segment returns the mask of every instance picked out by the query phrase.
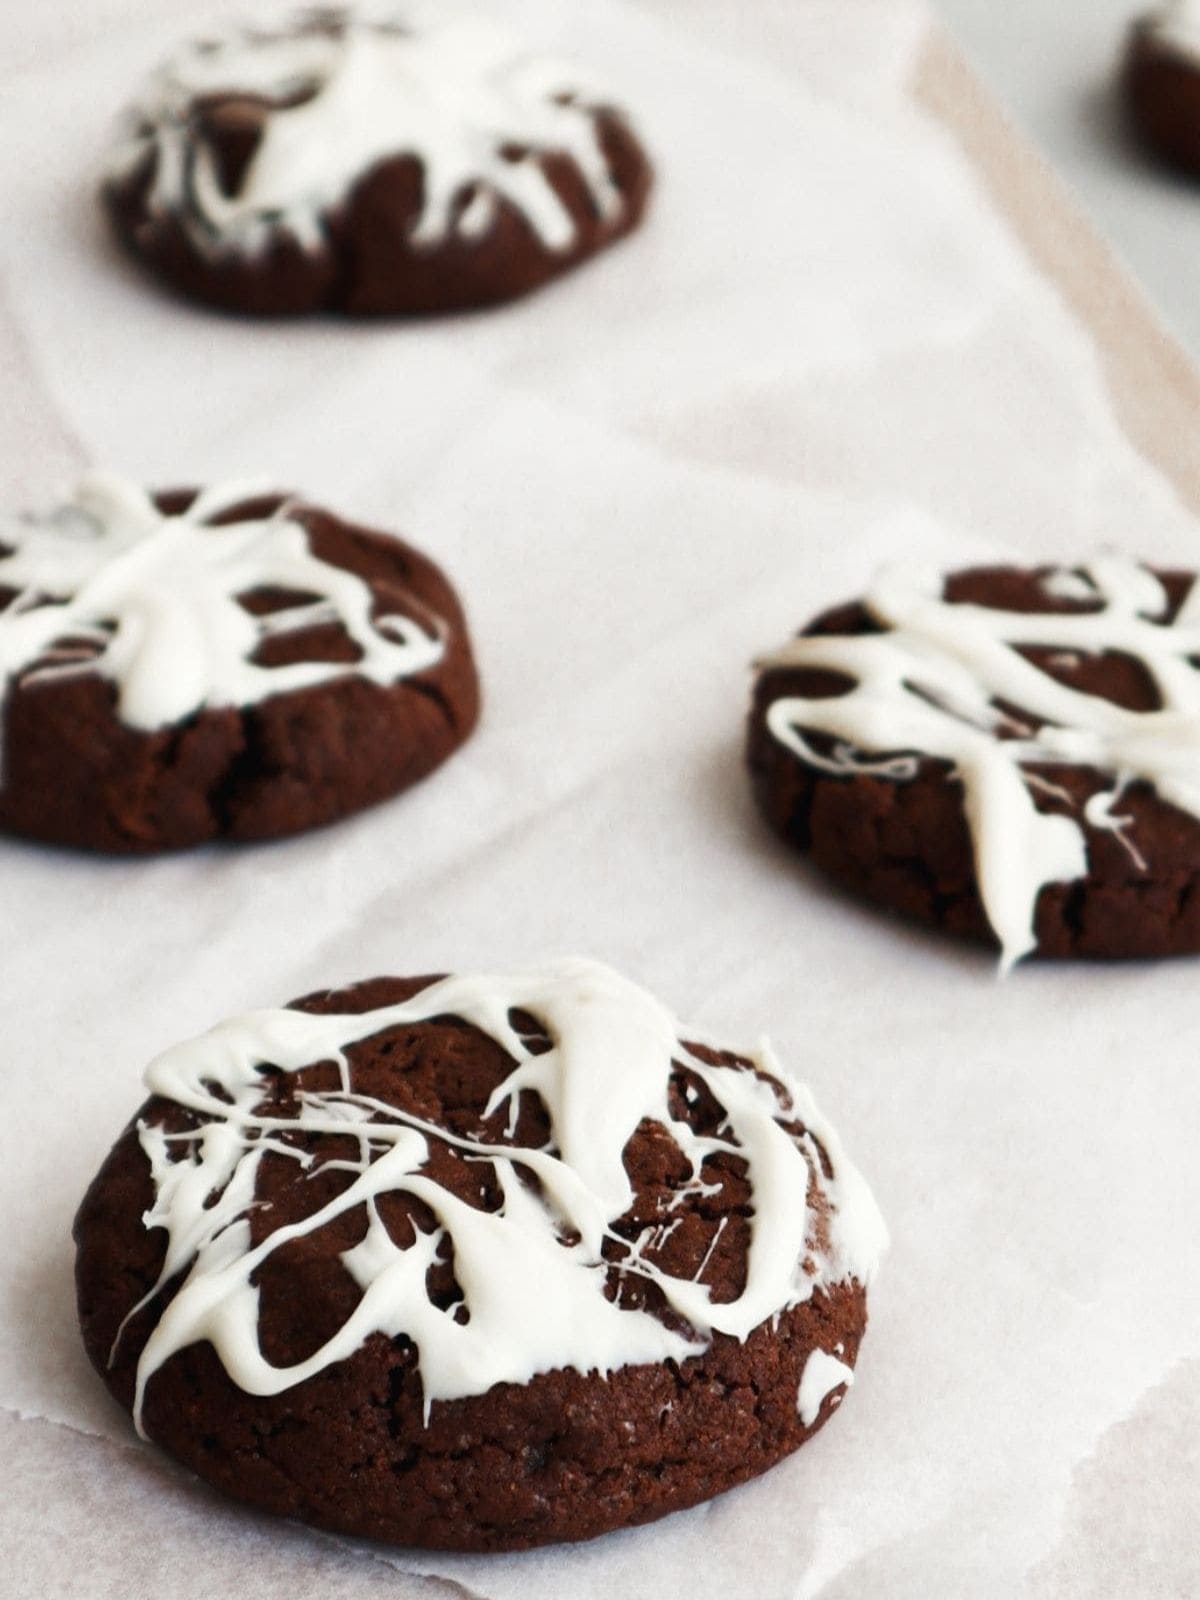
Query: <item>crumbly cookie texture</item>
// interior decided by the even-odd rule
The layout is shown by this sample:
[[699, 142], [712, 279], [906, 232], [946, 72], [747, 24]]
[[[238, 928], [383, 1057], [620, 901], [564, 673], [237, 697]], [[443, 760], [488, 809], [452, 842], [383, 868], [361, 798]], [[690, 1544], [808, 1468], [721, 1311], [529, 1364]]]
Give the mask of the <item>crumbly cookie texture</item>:
[[886, 1237], [871, 1194], [807, 1092], [788, 1079], [767, 1048], [734, 1053], [682, 1026], [647, 992], [595, 962], [568, 959], [521, 972], [437, 979], [385, 979], [228, 1022], [152, 1063], [149, 1099], [94, 1181], [76, 1220], [78, 1307], [91, 1360], [143, 1431], [215, 1485], [252, 1503], [343, 1531], [436, 1548], [497, 1549], [584, 1538], [694, 1503], [766, 1469], [823, 1425], [850, 1385], [866, 1318], [866, 1293]]
[[130, 110], [103, 191], [121, 239], [156, 272], [186, 294], [234, 309], [264, 314], [332, 310], [362, 314], [427, 313], [495, 303], [530, 291], [629, 231], [640, 219], [651, 185], [650, 165], [626, 115], [571, 66], [533, 54], [490, 20], [455, 7], [390, 4], [301, 14], [274, 26], [254, 23], [197, 41], [161, 67]]
[[1191, 574], [1159, 573], [1112, 554], [1073, 569], [979, 569], [949, 576], [903, 566], [884, 574], [863, 602], [829, 613], [781, 650], [759, 662], [747, 754], [759, 802], [775, 829], [847, 886], [900, 912], [999, 944], [1005, 967], [1026, 955], [1145, 956], [1200, 950], [1200, 593]]
[[0, 521], [0, 828], [46, 841], [117, 852], [143, 852], [188, 846], [216, 838], [261, 839], [314, 827], [389, 796], [431, 771], [467, 736], [478, 714], [478, 687], [461, 607], [447, 580], [428, 559], [397, 539], [352, 525], [295, 497], [234, 487], [153, 496], [119, 477], [93, 472], [66, 502], [47, 514]]

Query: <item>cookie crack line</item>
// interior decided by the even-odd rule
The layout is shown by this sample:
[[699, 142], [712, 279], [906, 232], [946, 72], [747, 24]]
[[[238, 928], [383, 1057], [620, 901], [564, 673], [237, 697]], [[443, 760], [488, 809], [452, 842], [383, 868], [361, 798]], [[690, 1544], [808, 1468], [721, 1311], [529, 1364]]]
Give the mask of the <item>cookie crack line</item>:
[[[255, 492], [244, 485], [206, 489], [184, 511], [167, 515], [144, 490], [112, 474], [95, 471], [83, 478], [68, 502], [46, 515], [0, 521], [0, 590], [13, 592], [0, 614], [0, 710], [11, 689], [92, 673], [114, 684], [117, 717], [133, 729], [148, 732], [180, 724], [204, 709], [252, 707], [271, 697], [357, 676], [385, 686], [435, 667], [446, 653], [446, 626], [420, 606], [421, 621], [398, 612], [377, 617], [371, 587], [361, 576], [316, 556], [294, 500], [284, 499], [270, 514], [215, 520], [249, 502]], [[254, 657], [267, 640], [327, 624], [340, 625], [358, 652], [354, 662], [306, 661], [264, 667]], [[258, 616], [240, 603], [240, 597], [265, 587], [291, 591], [305, 598]]]
[[[883, 632], [803, 635], [755, 664], [760, 675], [810, 669], [838, 674], [851, 685], [823, 696], [767, 692], [765, 722], [770, 736], [812, 770], [843, 778], [863, 775], [900, 784], [914, 779], [924, 758], [947, 761], [963, 790], [980, 900], [1001, 948], [1002, 972], [1037, 947], [1034, 923], [1038, 893], [1049, 884], [1081, 880], [1089, 873], [1085, 826], [1115, 835], [1139, 873], [1149, 870], [1118, 804], [1132, 782], [1147, 782], [1164, 801], [1200, 820], [1200, 593], [1194, 580], [1173, 616], [1165, 586], [1152, 571], [1123, 556], [1108, 553], [1073, 569], [1052, 569], [1040, 577], [1047, 598], [1086, 605], [1087, 609], [1019, 612], [945, 600], [943, 575], [930, 568], [896, 567], [882, 575], [863, 603]], [[1034, 647], [1091, 656], [1113, 652], [1131, 657], [1145, 670], [1160, 699], [1156, 709], [1139, 712], [1065, 684], [1021, 652]], [[1068, 804], [1071, 797], [1032, 768], [1089, 768], [1107, 784], [1070, 815], [1039, 810], [1034, 795], [1045, 790]], [[829, 751], [813, 747], [813, 733], [835, 740]]]
[[[164, 1126], [152, 1110], [136, 1124], [155, 1190], [144, 1224], [168, 1236], [158, 1281], [125, 1317], [111, 1353], [115, 1357], [128, 1324], [170, 1285], [174, 1290], [138, 1357], [134, 1414], [140, 1430], [147, 1384], [177, 1351], [207, 1340], [237, 1387], [254, 1395], [279, 1394], [353, 1354], [375, 1333], [415, 1345], [427, 1425], [434, 1402], [462, 1398], [561, 1368], [600, 1373], [701, 1354], [719, 1333], [743, 1340], [760, 1325], [836, 1284], [870, 1282], [887, 1237], [870, 1192], [806, 1090], [788, 1080], [767, 1045], [719, 1063], [703, 1058], [720, 1048], [679, 1023], [650, 994], [599, 963], [574, 958], [519, 972], [451, 977], [431, 982], [408, 1000], [363, 1012], [262, 1011], [236, 1018], [160, 1056], [146, 1072], [152, 1096], [188, 1113], [189, 1127]], [[624, 1149], [646, 1119], [667, 1129], [698, 1181], [702, 1162], [716, 1149], [745, 1160], [754, 1205], [743, 1290], [734, 1300], [716, 1302], [703, 1282], [669, 1276], [635, 1248], [622, 1267], [653, 1284], [672, 1314], [670, 1322], [607, 1298], [604, 1246], [634, 1199]], [[552, 1142], [539, 1148], [455, 1134], [354, 1088], [348, 1049], [393, 1027], [449, 1018], [472, 1025], [502, 1047], [514, 1065], [489, 1098], [485, 1116], [508, 1111], [507, 1139], [515, 1138], [518, 1099], [531, 1090], [548, 1112]], [[258, 1270], [276, 1250], [362, 1208], [366, 1233], [340, 1257], [362, 1295], [338, 1329], [307, 1360], [279, 1367], [266, 1360], [260, 1344]], [[260, 1164], [267, 1154], [296, 1162], [298, 1176], [336, 1166], [350, 1178], [345, 1189], [306, 1217], [252, 1242], [250, 1222]], [[498, 1211], [479, 1210], [450, 1193], [425, 1170], [433, 1140], [490, 1165], [501, 1197]], [[715, 1135], [702, 1136], [670, 1113], [670, 1080], [682, 1066], [702, 1082], [724, 1114]], [[380, 1214], [381, 1199], [398, 1193], [426, 1204], [438, 1226], [398, 1247]], [[462, 1322], [430, 1300], [426, 1275], [446, 1239], [469, 1317]], [[271, 1085], [320, 1062], [337, 1064], [338, 1086], [329, 1089], [289, 1088], [295, 1114], [274, 1115], [268, 1103]], [[512, 1014], [536, 1017], [545, 1037], [523, 1034]], [[537, 1284], [538, 1316], [527, 1315], [530, 1275]], [[321, 1145], [337, 1141], [337, 1160], [320, 1161]]]

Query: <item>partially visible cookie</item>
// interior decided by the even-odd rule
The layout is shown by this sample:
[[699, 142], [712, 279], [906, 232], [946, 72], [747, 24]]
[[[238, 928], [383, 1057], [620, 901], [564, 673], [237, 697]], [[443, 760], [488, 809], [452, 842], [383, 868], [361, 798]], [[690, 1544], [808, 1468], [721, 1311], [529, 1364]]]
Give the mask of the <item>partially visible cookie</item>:
[[163, 66], [132, 107], [103, 192], [120, 238], [151, 271], [189, 297], [263, 316], [331, 311], [362, 315], [426, 314], [488, 305], [518, 297], [561, 274], [631, 230], [641, 217], [651, 186], [651, 166], [625, 113], [570, 67], [532, 54], [489, 21], [399, 3], [381, 8], [312, 10], [276, 24], [256, 22], [199, 40]]
[[319, 826], [388, 797], [429, 773], [467, 737], [478, 715], [478, 684], [461, 606], [449, 583], [431, 561], [400, 540], [352, 524], [292, 496], [234, 488], [150, 495], [123, 480], [97, 472], [84, 479], [68, 502], [46, 515], [0, 521], [0, 829], [50, 842], [119, 853], [175, 849], [215, 839], [265, 839]]
[[1105, 957], [1161, 956], [1200, 950], [1200, 590], [1192, 573], [1158, 573], [1114, 554], [1075, 568], [984, 568], [949, 575], [901, 567], [884, 575], [864, 600], [825, 614], [789, 645], [759, 663], [749, 727], [748, 759], [759, 803], [774, 829], [847, 887], [896, 911], [999, 946], [1006, 966], [1027, 954]]
[[886, 1237], [871, 1195], [807, 1092], [788, 1079], [767, 1048], [735, 1052], [682, 1026], [647, 992], [595, 962], [564, 960], [522, 973], [382, 980], [235, 1019], [159, 1057], [146, 1074], [150, 1097], [103, 1165], [76, 1217], [78, 1304], [85, 1345], [103, 1379], [143, 1432], [216, 1487], [254, 1505], [344, 1532], [425, 1547], [492, 1551], [586, 1538], [697, 1503], [767, 1469], [824, 1425], [850, 1385], [866, 1321], [866, 1290]]
[[1167, 0], [1166, 4], [1136, 22], [1130, 32], [1123, 70], [1124, 91], [1138, 132], [1149, 147], [1174, 166], [1191, 173], [1200, 173], [1200, 0]]

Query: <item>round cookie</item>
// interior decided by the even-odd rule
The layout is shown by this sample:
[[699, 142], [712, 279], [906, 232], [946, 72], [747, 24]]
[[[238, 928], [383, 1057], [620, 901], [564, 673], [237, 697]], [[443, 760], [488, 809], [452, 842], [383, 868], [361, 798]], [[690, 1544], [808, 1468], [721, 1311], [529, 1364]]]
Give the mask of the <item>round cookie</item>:
[[1190, 173], [1200, 173], [1200, 0], [1171, 0], [1165, 5], [1136, 22], [1130, 32], [1123, 68], [1123, 89], [1137, 132], [1148, 146], [1173, 166]]
[[685, 1029], [648, 993], [598, 963], [565, 959], [530, 971], [466, 977], [377, 980], [233, 1020], [157, 1059], [146, 1074], [150, 1097], [104, 1163], [76, 1217], [78, 1309], [90, 1359], [142, 1432], [219, 1489], [262, 1508], [353, 1534], [432, 1548], [497, 1551], [586, 1538], [696, 1503], [764, 1471], [822, 1427], [850, 1384], [866, 1320], [866, 1287], [887, 1237], [869, 1192], [806, 1091], [787, 1080], [767, 1048], [732, 1052]]
[[394, 794], [429, 773], [467, 737], [478, 715], [478, 685], [461, 606], [434, 563], [396, 538], [357, 527], [293, 497], [234, 488], [150, 495], [121, 479], [95, 472], [83, 480], [69, 501], [47, 515], [0, 521], [0, 829], [48, 842], [119, 853], [176, 849], [215, 839], [266, 839], [322, 825]]
[[900, 913], [999, 944], [1005, 968], [1025, 955], [1112, 957], [1160, 956], [1200, 950], [1200, 592], [1191, 574], [1156, 572], [1109, 554], [1078, 568], [982, 568], [949, 575], [906, 567], [885, 573], [865, 600], [825, 614], [782, 650], [760, 662], [749, 723], [748, 760], [759, 804], [775, 830], [847, 887]]
[[533, 56], [486, 19], [436, 17], [432, 9], [396, 6], [303, 13], [275, 27], [250, 23], [187, 46], [155, 75], [129, 113], [102, 192], [120, 239], [159, 277], [189, 297], [241, 312], [272, 316], [327, 311], [363, 315], [429, 314], [490, 305], [519, 297], [565, 272], [631, 230], [642, 216], [651, 186], [651, 166], [625, 114], [567, 65]]

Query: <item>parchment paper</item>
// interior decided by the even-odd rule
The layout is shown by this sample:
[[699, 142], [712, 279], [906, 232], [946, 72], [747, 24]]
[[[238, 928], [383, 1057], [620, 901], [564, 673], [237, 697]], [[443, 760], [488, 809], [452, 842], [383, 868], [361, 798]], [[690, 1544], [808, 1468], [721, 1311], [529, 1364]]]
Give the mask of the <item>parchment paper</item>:
[[[88, 459], [156, 484], [264, 477], [410, 535], [444, 564], [465, 593], [485, 678], [486, 718], [472, 743], [421, 789], [332, 831], [274, 846], [130, 864], [3, 844], [0, 1364], [0, 1593], [127, 1596], [464, 1594], [504, 1600], [679, 1597], [1180, 1596], [1200, 1588], [1194, 1528], [1200, 1424], [1200, 1176], [1195, 964], [1023, 968], [1001, 983], [988, 956], [894, 924], [836, 895], [767, 835], [750, 805], [739, 753], [750, 658], [906, 549], [951, 564], [997, 554], [1065, 559], [1108, 542], [1164, 562], [1197, 563], [1196, 526], [1118, 423], [1095, 338], [1026, 255], [958, 146], [913, 99], [929, 18], [906, 0], [513, 1], [516, 26], [596, 64], [639, 110], [662, 177], [646, 230], [568, 282], [510, 311], [423, 326], [250, 326], [161, 297], [114, 253], [90, 187], [113, 111], [186, 22], [166, 0], [63, 1], [0, 20], [0, 489], [41, 502]], [[569, 1550], [498, 1559], [429, 1558], [328, 1539], [227, 1505], [140, 1445], [85, 1363], [74, 1324], [69, 1224], [84, 1187], [140, 1097], [140, 1070], [153, 1052], [231, 1012], [365, 976], [521, 961], [571, 950], [613, 961], [702, 1027], [753, 1042], [763, 1031], [814, 1090], [873, 1184], [894, 1234], [853, 1393], [819, 1440], [758, 1483], [658, 1526]]]

